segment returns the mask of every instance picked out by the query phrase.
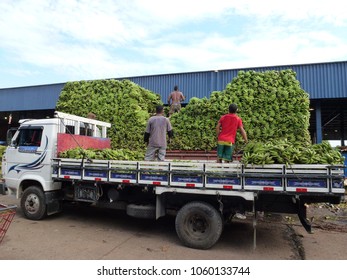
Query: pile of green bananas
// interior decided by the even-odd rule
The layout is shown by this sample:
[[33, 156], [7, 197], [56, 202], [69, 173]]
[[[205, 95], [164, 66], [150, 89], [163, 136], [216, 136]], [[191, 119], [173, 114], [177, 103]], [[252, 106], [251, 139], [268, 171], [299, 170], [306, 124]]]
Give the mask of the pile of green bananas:
[[69, 158], [80, 159], [85, 158], [85, 159], [108, 160], [124, 160], [135, 161], [144, 160], [144, 152], [140, 151], [136, 151], [128, 149], [115, 149], [117, 150], [109, 149], [90, 149], [74, 148], [76, 149], [71, 149], [60, 153], [59, 156], [61, 158]]
[[[235, 151], [244, 150], [243, 159], [244, 164], [300, 163], [311, 164], [338, 164], [343, 163], [343, 158], [338, 150], [332, 149], [328, 143], [312, 145], [309, 132], [309, 95], [302, 89], [294, 71], [288, 69], [279, 71], [274, 70], [261, 72], [249, 71], [239, 71], [237, 76], [228, 84], [224, 90], [212, 92], [210, 97], [199, 98], [193, 97], [186, 106], [178, 113], [173, 114], [170, 119], [173, 127], [175, 135], [167, 149], [190, 150], [204, 150], [209, 151], [215, 149], [217, 145], [217, 139], [215, 129], [219, 118], [228, 112], [228, 108], [231, 103], [238, 104], [238, 114], [243, 120], [244, 127], [251, 142], [243, 149], [244, 143], [240, 135], [237, 135], [236, 147]], [[84, 81], [67, 83], [60, 94], [56, 109], [63, 112], [84, 116], [91, 112], [97, 114], [97, 119], [111, 123], [112, 127], [108, 132], [114, 152], [90, 151], [84, 153], [90, 153], [89, 158], [97, 157], [101, 159], [118, 159], [141, 160], [146, 148], [143, 139], [143, 135], [148, 119], [155, 110], [155, 106], [162, 104], [160, 96], [128, 80], [112, 80], [104, 80]], [[84, 156], [79, 153], [75, 155], [73, 153], [68, 156], [74, 158]]]
[[[309, 124], [309, 95], [301, 87], [299, 82], [296, 78], [296, 74], [293, 70], [289, 70], [260, 72], [250, 71], [239, 71], [238, 75], [229, 83], [223, 91], [218, 91], [212, 92], [210, 98], [192, 98], [187, 106], [181, 110], [180, 114], [175, 114], [170, 118], [177, 136], [169, 147], [173, 149], [192, 150], [213, 150], [216, 146], [216, 137], [215, 128], [220, 117], [228, 112], [228, 108], [231, 103], [237, 104], [239, 109], [237, 114], [243, 119], [243, 123], [249, 139], [259, 142], [266, 142], [275, 139], [288, 139], [288, 141], [302, 145], [306, 145], [310, 143]], [[242, 144], [242, 140], [239, 134], [237, 137], [237, 144]]]
[[344, 159], [339, 150], [335, 148], [332, 148], [328, 141], [324, 141], [318, 144], [303, 146], [293, 144], [284, 139], [273, 142], [268, 142], [264, 143], [260, 142], [249, 142], [244, 148], [241, 162], [246, 165], [250, 164], [254, 165], [277, 164], [344, 164]]
[[59, 97], [56, 108], [59, 111], [86, 117], [89, 112], [96, 114], [98, 120], [112, 123], [112, 127], [108, 131], [108, 136], [111, 140], [112, 149], [121, 149], [126, 148], [132, 150], [140, 151], [145, 149], [145, 145], [143, 139], [143, 135], [147, 121], [151, 113], [155, 112], [155, 107], [162, 104], [160, 96], [128, 80], [118, 80], [111, 79], [107, 80], [82, 81], [74, 82], [68, 82], [64, 87]]

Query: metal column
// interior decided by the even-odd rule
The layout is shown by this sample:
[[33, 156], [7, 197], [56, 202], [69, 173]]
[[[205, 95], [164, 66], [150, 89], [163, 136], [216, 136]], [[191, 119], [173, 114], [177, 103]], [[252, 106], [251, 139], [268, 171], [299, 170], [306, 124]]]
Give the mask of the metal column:
[[316, 122], [316, 131], [317, 143], [321, 143], [323, 139], [322, 134], [322, 128], [321, 111], [321, 104], [319, 100], [316, 104], [315, 112]]

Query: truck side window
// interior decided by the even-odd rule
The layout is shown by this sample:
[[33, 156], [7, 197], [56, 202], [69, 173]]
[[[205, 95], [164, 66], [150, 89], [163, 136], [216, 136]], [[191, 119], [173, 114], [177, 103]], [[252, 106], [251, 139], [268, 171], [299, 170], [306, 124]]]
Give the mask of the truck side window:
[[75, 127], [71, 125], [66, 125], [65, 128], [65, 133], [74, 134], [75, 134]]
[[[81, 123], [80, 130], [80, 135], [90, 136], [94, 136], [94, 126], [91, 124], [85, 123]], [[99, 127], [97, 126], [95, 126], [96, 130], [96, 137], [101, 137], [101, 131]]]
[[30, 146], [39, 147], [41, 144], [42, 133], [42, 129], [40, 128], [32, 128], [28, 129], [21, 129], [18, 136], [19, 141], [18, 142], [18, 146]]

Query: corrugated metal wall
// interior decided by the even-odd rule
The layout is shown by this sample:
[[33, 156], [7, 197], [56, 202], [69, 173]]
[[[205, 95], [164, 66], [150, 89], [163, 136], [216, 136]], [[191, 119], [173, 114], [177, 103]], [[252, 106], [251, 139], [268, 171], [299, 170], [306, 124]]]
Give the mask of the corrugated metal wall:
[[310, 94], [310, 99], [347, 98], [347, 61], [343, 62], [320, 63], [314, 64], [292, 65], [247, 68], [243, 68], [226, 70], [197, 72], [174, 74], [137, 77], [128, 77], [127, 79], [131, 80], [143, 87], [162, 95], [162, 100], [165, 104], [169, 94], [176, 84], [187, 98], [187, 102], [192, 97], [209, 97], [212, 91], [220, 91], [224, 89], [228, 83], [230, 83], [240, 70], [247, 71], [252, 70], [261, 72], [271, 70], [276, 70], [293, 69], [297, 74], [297, 78], [300, 82], [303, 89]]
[[213, 78], [214, 78], [213, 72], [191, 72], [189, 73], [172, 74], [149, 76], [119, 78], [122, 79], [128, 79], [140, 85], [140, 86], [159, 94], [162, 98], [162, 100], [165, 104], [167, 102], [170, 92], [173, 91], [174, 86], [177, 85], [184, 94], [186, 98], [187, 103], [191, 97], [209, 97], [210, 93], [214, 88]]
[[0, 111], [18, 111], [41, 110], [54, 109], [55, 107], [61, 91], [65, 84], [66, 83], [60, 83], [62, 84], [57, 84], [34, 86], [16, 88], [0, 89]]
[[[303, 89], [310, 94], [310, 99], [347, 98], [347, 61], [341, 62], [319, 63], [313, 64], [291, 65], [248, 68], [233, 69], [225, 70], [182, 73], [159, 75], [132, 77], [125, 77], [128, 79], [153, 92], [160, 94], [164, 103], [167, 103], [168, 96], [176, 84], [186, 97], [186, 102], [193, 97], [209, 97], [212, 91], [221, 91], [230, 83], [240, 70], [249, 71], [247, 70], [261, 71], [274, 70], [293, 69], [297, 74], [297, 78], [300, 82]], [[65, 84], [53, 84], [49, 85], [34, 86], [17, 88], [0, 89], [0, 111], [12, 111], [31, 110], [54, 109], [61, 90]], [[126, 78], [116, 78], [120, 80]]]
[[297, 79], [301, 82], [302, 88], [310, 94], [310, 99], [347, 98], [347, 62], [337, 62], [335, 63], [317, 64], [313, 64], [297, 66], [293, 66], [292, 69], [297, 72]]

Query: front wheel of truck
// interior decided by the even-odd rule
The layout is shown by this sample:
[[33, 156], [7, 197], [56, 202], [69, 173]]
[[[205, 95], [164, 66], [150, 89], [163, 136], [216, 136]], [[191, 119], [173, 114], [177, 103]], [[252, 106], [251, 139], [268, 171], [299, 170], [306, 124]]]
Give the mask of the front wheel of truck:
[[41, 188], [40, 188], [36, 186], [31, 186], [25, 189], [21, 199], [21, 207], [25, 217], [31, 220], [40, 220], [44, 218], [46, 216], [47, 212], [47, 208], [46, 201], [44, 193]]

